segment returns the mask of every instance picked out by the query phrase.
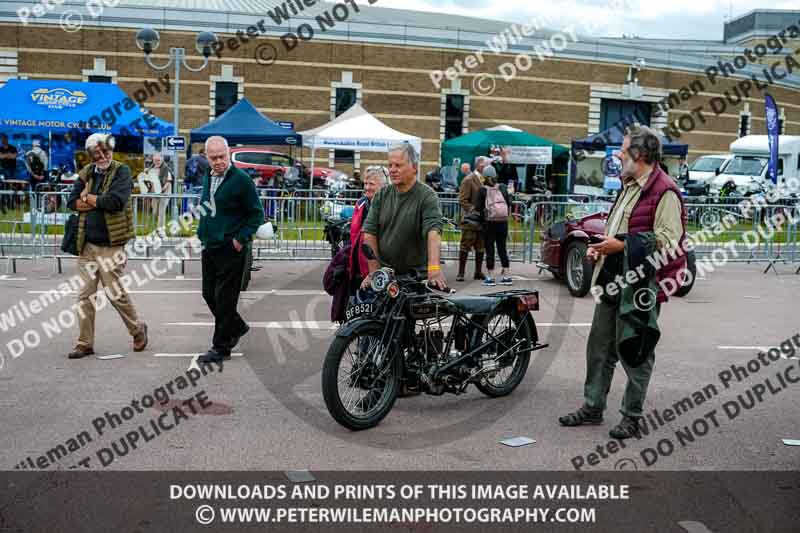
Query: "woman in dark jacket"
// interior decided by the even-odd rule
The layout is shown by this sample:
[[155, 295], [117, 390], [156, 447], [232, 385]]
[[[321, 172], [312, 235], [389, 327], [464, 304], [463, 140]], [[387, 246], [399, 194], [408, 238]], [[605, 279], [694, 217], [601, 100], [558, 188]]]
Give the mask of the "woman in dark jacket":
[[[508, 215], [512, 204], [506, 185], [498, 183], [495, 169], [490, 165], [484, 169], [483, 176], [486, 182], [479, 192], [476, 207], [483, 221], [484, 242], [486, 255], [487, 276], [482, 284], [486, 286], [493, 286], [497, 284], [494, 273], [495, 267], [494, 251], [496, 246], [502, 267], [499, 281], [500, 285], [512, 285], [512, 281], [506, 243], [508, 236]], [[487, 205], [488, 198], [493, 205]]]

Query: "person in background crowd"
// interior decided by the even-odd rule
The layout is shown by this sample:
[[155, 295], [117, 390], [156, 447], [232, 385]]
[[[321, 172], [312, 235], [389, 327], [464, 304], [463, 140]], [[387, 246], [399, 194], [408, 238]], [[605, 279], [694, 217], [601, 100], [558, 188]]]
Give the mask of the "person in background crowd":
[[30, 176], [31, 184], [31, 188], [35, 191], [37, 185], [42, 184], [46, 182], [46, 175], [48, 167], [48, 157], [46, 152], [42, 149], [40, 140], [37, 139], [32, 141], [32, 148], [26, 154], [25, 159], [26, 167]]
[[471, 168], [469, 163], [466, 162], [461, 164], [460, 168], [461, 176], [459, 177], [465, 177], [471, 173]]
[[349, 294], [355, 294], [364, 278], [369, 274], [368, 261], [362, 250], [361, 245], [363, 241], [362, 226], [368, 215], [371, 203], [376, 193], [387, 184], [388, 170], [381, 166], [370, 166], [365, 170], [364, 185], [364, 195], [356, 204], [351, 221], [350, 230], [350, 255], [348, 263]]
[[482, 171], [489, 163], [489, 158], [480, 155], [475, 161], [475, 170], [466, 176], [462, 181], [459, 188], [459, 203], [461, 207], [461, 234], [458, 273], [455, 281], [464, 282], [466, 264], [471, 250], [475, 249], [475, 265], [474, 280], [483, 280], [485, 275], [481, 272], [484, 254], [483, 232], [476, 208], [476, 201], [478, 193], [483, 183]]
[[131, 199], [133, 184], [129, 167], [113, 160], [114, 139], [110, 135], [94, 133], [86, 141], [85, 147], [93, 162], [81, 169], [67, 203], [69, 209], [78, 211], [79, 215], [77, 243], [79, 252], [78, 267], [82, 285], [79, 295], [79, 338], [76, 348], [68, 355], [68, 359], [77, 359], [94, 354], [95, 326], [95, 304], [92, 300], [98, 288], [98, 282], [102, 281], [109, 301], [119, 314], [133, 338], [133, 349], [137, 352], [143, 351], [148, 344], [147, 325], [138, 319], [137, 313], [124, 285], [120, 282], [127, 260], [125, 244], [135, 237]]
[[205, 146], [212, 172], [204, 181], [201, 203], [215, 201], [216, 214], [206, 213], [201, 216], [197, 233], [203, 248], [201, 257], [202, 273], [202, 295], [215, 319], [212, 346], [207, 353], [197, 359], [201, 363], [218, 363], [228, 358], [241, 337], [249, 331], [249, 327], [239, 314], [237, 308], [244, 272], [247, 267], [247, 247], [264, 219], [264, 212], [253, 181], [246, 173], [232, 165], [227, 141], [222, 136], [213, 136], [206, 140]]
[[354, 170], [351, 182], [351, 186], [359, 190], [364, 189], [365, 183], [363, 179], [359, 170]]
[[679, 170], [678, 173], [678, 180], [684, 180], [688, 179], [689, 175], [689, 167], [685, 158], [680, 158], [678, 165]]
[[500, 184], [506, 185], [508, 190], [509, 194], [513, 194], [516, 187], [517, 175], [514, 164], [507, 163], [511, 155], [511, 147], [505, 147], [500, 150], [500, 161], [496, 163], [495, 168], [497, 172], [497, 183]]
[[[0, 182], [16, 178], [16, 160], [18, 152], [14, 146], [8, 144], [8, 137], [4, 134], [0, 134]], [[2, 194], [0, 197], [0, 211], [5, 214], [8, 208], [12, 208], [13, 202], [13, 197], [9, 194]], [[5, 184], [3, 184], [3, 190], [5, 190]]]
[[512, 285], [509, 259], [507, 251], [508, 223], [511, 201], [506, 185], [498, 183], [495, 167], [487, 166], [483, 172], [485, 183], [478, 193], [477, 208], [483, 222], [483, 235], [486, 253], [487, 276], [482, 285], [491, 286], [496, 285], [494, 273], [495, 262], [494, 253], [496, 245], [501, 264], [500, 285]]
[[[163, 160], [163, 155], [157, 152], [152, 155], [152, 172], [157, 173], [160, 189], [153, 191], [157, 194], [172, 194], [173, 174]], [[153, 205], [158, 211], [158, 219], [157, 226], [160, 228], [164, 226], [166, 213], [170, 200], [169, 198], [160, 198], [155, 200]]]
[[0, 172], [4, 177], [6, 179], [16, 179], [16, 169], [18, 152], [17, 148], [9, 144], [7, 135], [3, 134], [0, 134]]
[[[37, 139], [32, 141], [32, 149], [27, 152], [25, 156], [25, 162], [30, 178], [30, 185], [32, 190], [41, 192], [53, 190], [47, 179], [48, 161], [48, 155], [41, 147], [41, 141]], [[45, 212], [50, 213], [55, 211], [57, 206], [54, 194], [47, 197], [47, 204], [45, 207]]]
[[206, 155], [205, 148], [201, 148], [199, 152], [188, 159], [185, 164], [184, 185], [185, 191], [191, 193], [198, 193], [202, 188], [204, 180], [210, 173], [210, 167]]

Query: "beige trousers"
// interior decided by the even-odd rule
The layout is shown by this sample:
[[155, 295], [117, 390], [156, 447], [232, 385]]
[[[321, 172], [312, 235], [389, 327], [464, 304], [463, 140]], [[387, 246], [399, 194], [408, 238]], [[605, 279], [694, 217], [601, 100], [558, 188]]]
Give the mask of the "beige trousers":
[[[129, 332], [133, 336], [140, 332], [142, 326], [138, 319], [135, 308], [125, 288], [120, 281], [127, 263], [127, 257], [123, 246], [98, 246], [90, 243], [86, 243], [78, 261], [79, 274], [82, 282], [82, 286], [79, 295], [78, 319], [79, 325], [79, 335], [78, 344], [88, 347], [93, 347], [94, 341], [96, 310], [110, 303], [118, 312]], [[105, 293], [98, 293], [98, 281], [102, 281]]]

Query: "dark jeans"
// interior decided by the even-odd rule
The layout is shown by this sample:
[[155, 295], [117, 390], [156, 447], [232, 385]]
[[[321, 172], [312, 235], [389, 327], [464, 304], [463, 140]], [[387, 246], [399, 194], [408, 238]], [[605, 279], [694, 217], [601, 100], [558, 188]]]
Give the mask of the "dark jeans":
[[212, 343], [212, 348], [223, 355], [230, 354], [235, 339], [243, 333], [246, 324], [237, 311], [237, 307], [246, 260], [245, 250], [238, 252], [234, 249], [233, 244], [229, 244], [221, 248], [202, 251], [202, 291], [203, 297], [215, 319], [215, 325]]
[[502, 267], [506, 269], [510, 267], [506, 244], [508, 233], [508, 221], [496, 222], [486, 221], [483, 231], [486, 254], [486, 265], [488, 270], [493, 270], [495, 267], [495, 246], [496, 246]]

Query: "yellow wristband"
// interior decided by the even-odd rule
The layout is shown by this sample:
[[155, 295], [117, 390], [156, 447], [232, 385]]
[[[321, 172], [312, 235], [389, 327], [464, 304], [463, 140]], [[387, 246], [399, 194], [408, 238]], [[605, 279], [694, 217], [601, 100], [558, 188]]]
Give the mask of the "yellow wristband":
[[429, 265], [427, 269], [429, 272], [432, 271], [439, 271], [441, 270], [441, 266], [439, 265]]

